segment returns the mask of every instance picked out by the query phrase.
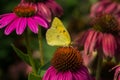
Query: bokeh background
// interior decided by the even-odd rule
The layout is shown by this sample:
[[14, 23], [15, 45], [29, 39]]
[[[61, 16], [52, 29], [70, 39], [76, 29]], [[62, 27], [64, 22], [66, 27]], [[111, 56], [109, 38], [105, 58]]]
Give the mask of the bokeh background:
[[[4, 34], [4, 29], [0, 29], [0, 80], [27, 80], [27, 76], [29, 71], [31, 70], [30, 66], [23, 62], [16, 54], [11, 46], [11, 44], [13, 44], [18, 48], [24, 52], [26, 53], [25, 43], [24, 40], [24, 36], [22, 35], [20, 36], [16, 35], [15, 31], [11, 34], [7, 36], [5, 35]], [[97, 1], [98, 0], [56, 0], [63, 8], [64, 9], [64, 13], [60, 18], [64, 24], [65, 26], [68, 30], [71, 36], [73, 41], [74, 41], [74, 38], [81, 32], [85, 30], [90, 27], [89, 24], [89, 18], [90, 8], [93, 3]], [[2, 14], [12, 12], [13, 8], [21, 1], [19, 0], [0, 0], [0, 14]], [[44, 53], [44, 56], [46, 63], [51, 59], [54, 52], [56, 48], [57, 47], [52, 47], [46, 44], [45, 35], [46, 30], [44, 29], [42, 29]], [[34, 58], [38, 58], [38, 46], [37, 35], [31, 33], [31, 46], [33, 53]]]

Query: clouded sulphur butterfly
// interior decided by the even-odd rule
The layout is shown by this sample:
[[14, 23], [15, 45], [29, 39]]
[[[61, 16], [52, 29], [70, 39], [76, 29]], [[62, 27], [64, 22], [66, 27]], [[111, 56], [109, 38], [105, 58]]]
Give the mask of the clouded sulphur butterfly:
[[71, 40], [70, 36], [68, 32], [59, 18], [56, 17], [53, 19], [52, 26], [47, 30], [46, 35], [46, 39], [48, 44], [52, 46], [69, 46], [71, 42]]

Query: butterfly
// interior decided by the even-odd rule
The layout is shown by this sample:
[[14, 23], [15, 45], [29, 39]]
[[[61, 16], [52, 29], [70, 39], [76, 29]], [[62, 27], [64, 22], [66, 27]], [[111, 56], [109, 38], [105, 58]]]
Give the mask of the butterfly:
[[46, 34], [46, 38], [48, 45], [55, 46], [69, 46], [71, 42], [71, 39], [69, 34], [67, 30], [64, 26], [60, 19], [56, 17], [53, 19], [53, 21], [51, 27], [47, 30]]

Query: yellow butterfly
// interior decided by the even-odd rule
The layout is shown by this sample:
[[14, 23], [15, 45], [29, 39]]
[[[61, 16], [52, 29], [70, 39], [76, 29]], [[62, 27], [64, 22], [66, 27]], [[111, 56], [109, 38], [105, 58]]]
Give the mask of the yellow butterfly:
[[46, 39], [48, 44], [52, 46], [69, 46], [71, 42], [71, 40], [70, 36], [68, 32], [59, 18], [56, 17], [53, 19], [52, 26], [47, 30], [46, 35]]

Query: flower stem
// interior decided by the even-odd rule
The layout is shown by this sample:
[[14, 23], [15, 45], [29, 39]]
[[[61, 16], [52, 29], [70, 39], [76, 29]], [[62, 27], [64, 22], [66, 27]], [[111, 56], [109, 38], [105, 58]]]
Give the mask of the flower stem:
[[38, 36], [39, 45], [40, 57], [41, 66], [45, 65], [44, 64], [43, 51], [42, 40], [42, 36], [41, 27], [39, 27]]
[[32, 67], [33, 72], [36, 74], [37, 73], [34, 62], [32, 55], [31, 49], [30, 46], [30, 35], [28, 29], [27, 30], [25, 33], [25, 39], [26, 43], [27, 53], [29, 56], [29, 60]]
[[100, 80], [101, 69], [102, 65], [102, 56], [100, 55], [98, 55], [98, 60], [96, 73], [96, 79], [94, 80]]

